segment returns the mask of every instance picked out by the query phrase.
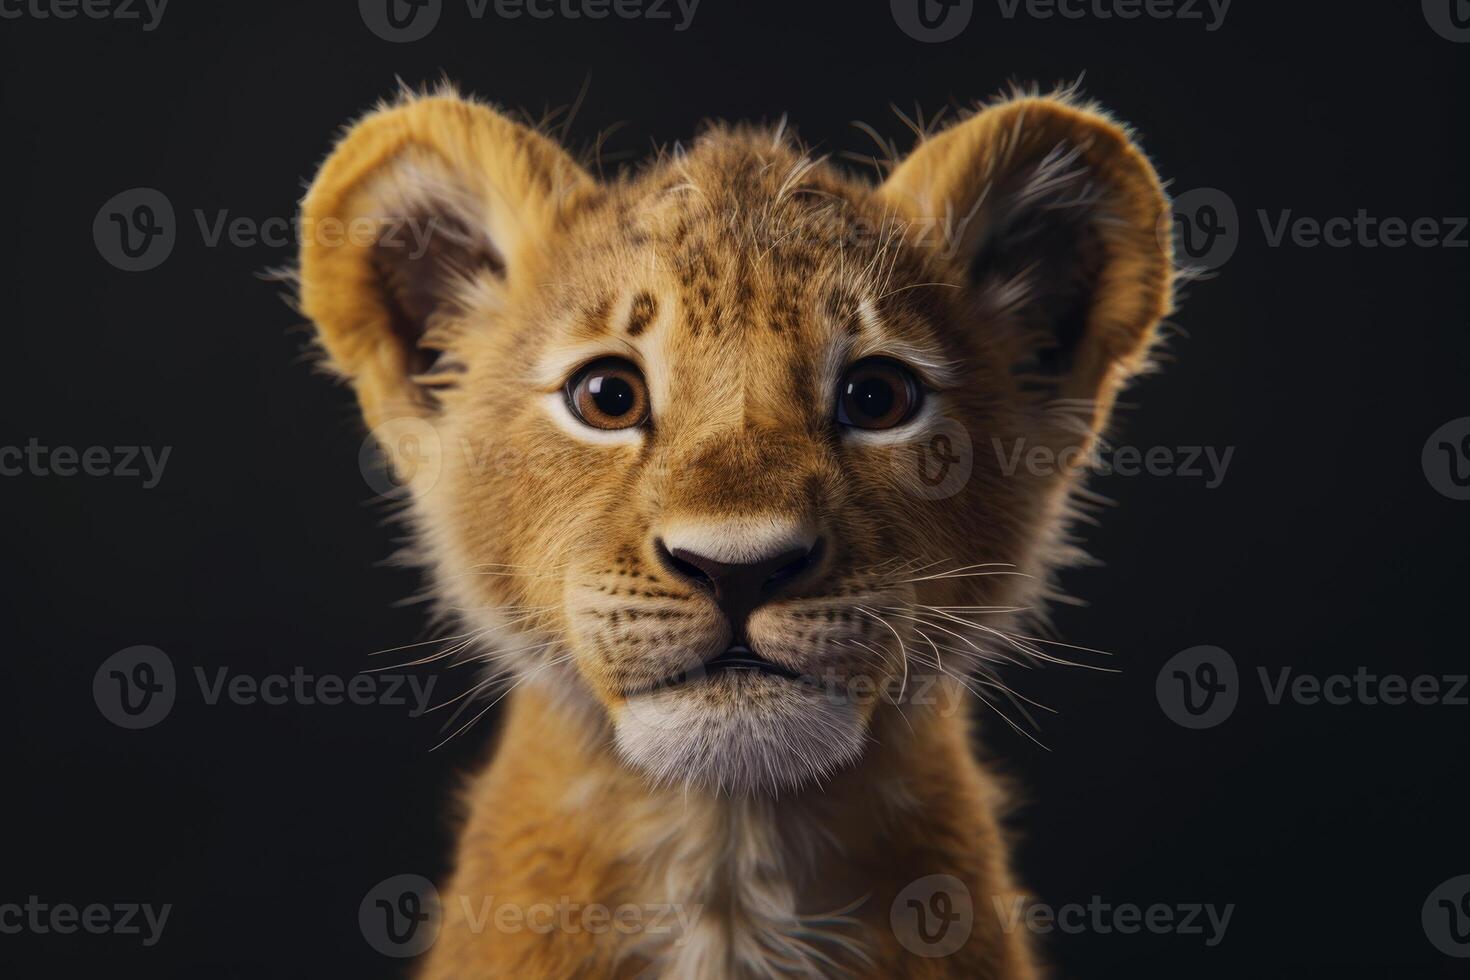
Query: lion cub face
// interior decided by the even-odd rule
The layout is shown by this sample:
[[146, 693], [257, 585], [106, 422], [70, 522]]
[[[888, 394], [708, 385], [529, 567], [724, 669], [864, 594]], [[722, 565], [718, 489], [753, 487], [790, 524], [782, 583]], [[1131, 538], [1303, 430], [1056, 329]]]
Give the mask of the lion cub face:
[[978, 618], [1026, 599], [1025, 574], [1041, 576], [1070, 476], [1005, 472], [991, 444], [1077, 445], [1094, 437], [1119, 382], [1137, 365], [1168, 302], [1169, 258], [1155, 231], [1164, 203], [1152, 173], [1121, 132], [1095, 114], [1054, 101], [1025, 100], [990, 109], [928, 141], [879, 188], [853, 181], [768, 133], [720, 129], [626, 181], [598, 184], [549, 142], [480, 106], [445, 97], [407, 102], [361, 122], [327, 163], [304, 206], [307, 218], [375, 221], [382, 234], [364, 245], [309, 243], [303, 251], [302, 300], [336, 366], [354, 381], [368, 422], [391, 453], [413, 435], [412, 517], [444, 600], [519, 682], [551, 685], [608, 720], [623, 758], [655, 779], [744, 793], [791, 791], [861, 757], [874, 713], [938, 674], [968, 686], [988, 658], [1006, 655], [1002, 620]]

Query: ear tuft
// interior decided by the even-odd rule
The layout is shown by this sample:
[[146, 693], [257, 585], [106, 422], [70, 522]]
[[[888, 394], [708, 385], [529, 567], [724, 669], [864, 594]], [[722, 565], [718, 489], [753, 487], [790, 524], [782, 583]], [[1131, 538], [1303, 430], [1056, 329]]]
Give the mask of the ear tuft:
[[932, 241], [936, 236], [957, 277], [968, 283], [973, 318], [991, 328], [1012, 331], [1018, 372], [1054, 398], [1085, 401], [1096, 406], [1089, 429], [1101, 428], [1119, 385], [1143, 368], [1160, 322], [1172, 308], [1173, 263], [1169, 236], [1158, 234], [1169, 208], [1156, 174], [1127, 131], [1093, 106], [1080, 104], [1070, 90], [1052, 98], [1026, 94], [981, 109], [916, 147], [878, 191]]
[[445, 91], [428, 97], [405, 93], [397, 104], [378, 108], [347, 131], [320, 170], [302, 204], [303, 237], [300, 258], [300, 306], [317, 327], [332, 369], [352, 381], [370, 427], [387, 415], [424, 413], [434, 407], [433, 388], [453, 381], [455, 334], [466, 326], [464, 297], [513, 288], [515, 279], [540, 256], [566, 215], [594, 185], [590, 177], [552, 141], [483, 105]]

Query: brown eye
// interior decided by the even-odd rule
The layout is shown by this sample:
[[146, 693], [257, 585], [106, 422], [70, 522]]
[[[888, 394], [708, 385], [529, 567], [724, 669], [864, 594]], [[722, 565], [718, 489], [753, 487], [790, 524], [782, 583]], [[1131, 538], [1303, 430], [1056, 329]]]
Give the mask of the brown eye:
[[648, 416], [648, 396], [645, 383], [637, 367], [623, 359], [609, 358], [594, 362], [581, 369], [567, 382], [566, 395], [570, 409], [579, 419], [590, 426], [604, 430], [626, 429], [642, 424]]
[[911, 419], [921, 403], [921, 391], [912, 373], [898, 362], [883, 358], [869, 358], [850, 367], [839, 385], [837, 405], [837, 421], [841, 424], [861, 429], [874, 430], [890, 429]]

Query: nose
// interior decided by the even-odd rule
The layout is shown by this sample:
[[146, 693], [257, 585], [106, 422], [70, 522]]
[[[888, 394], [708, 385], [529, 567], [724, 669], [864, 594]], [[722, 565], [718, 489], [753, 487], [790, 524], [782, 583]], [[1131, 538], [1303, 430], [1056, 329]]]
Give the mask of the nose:
[[716, 602], [730, 623], [735, 643], [744, 643], [743, 631], [746, 619], [759, 606], [775, 597], [802, 577], [821, 560], [823, 540], [818, 537], [809, 545], [789, 547], [737, 562], [726, 562], [688, 548], [669, 547], [661, 537], [655, 541], [655, 550], [667, 570], [686, 582], [711, 591]]

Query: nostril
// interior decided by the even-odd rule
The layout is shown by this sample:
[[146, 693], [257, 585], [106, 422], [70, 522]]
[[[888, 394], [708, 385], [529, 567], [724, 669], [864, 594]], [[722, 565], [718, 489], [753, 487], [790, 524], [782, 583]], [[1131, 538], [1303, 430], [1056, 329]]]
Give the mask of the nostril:
[[784, 555], [780, 557], [778, 565], [761, 586], [765, 592], [771, 592], [796, 579], [813, 567], [821, 560], [824, 543], [822, 539], [818, 539], [811, 548], [802, 553]]
[[730, 563], [718, 560], [694, 550], [668, 546], [662, 538], [654, 538], [654, 549], [662, 565], [675, 577], [710, 592], [738, 635], [748, 615], [759, 605], [771, 599], [790, 583], [803, 576], [821, 560], [823, 546], [820, 540], [810, 547], [793, 548], [752, 560]]
[[660, 560], [672, 574], [702, 586], [713, 588], [716, 583], [716, 576], [700, 565], [679, 555], [686, 554], [668, 549], [663, 540], [660, 538], [655, 540], [655, 550]]

